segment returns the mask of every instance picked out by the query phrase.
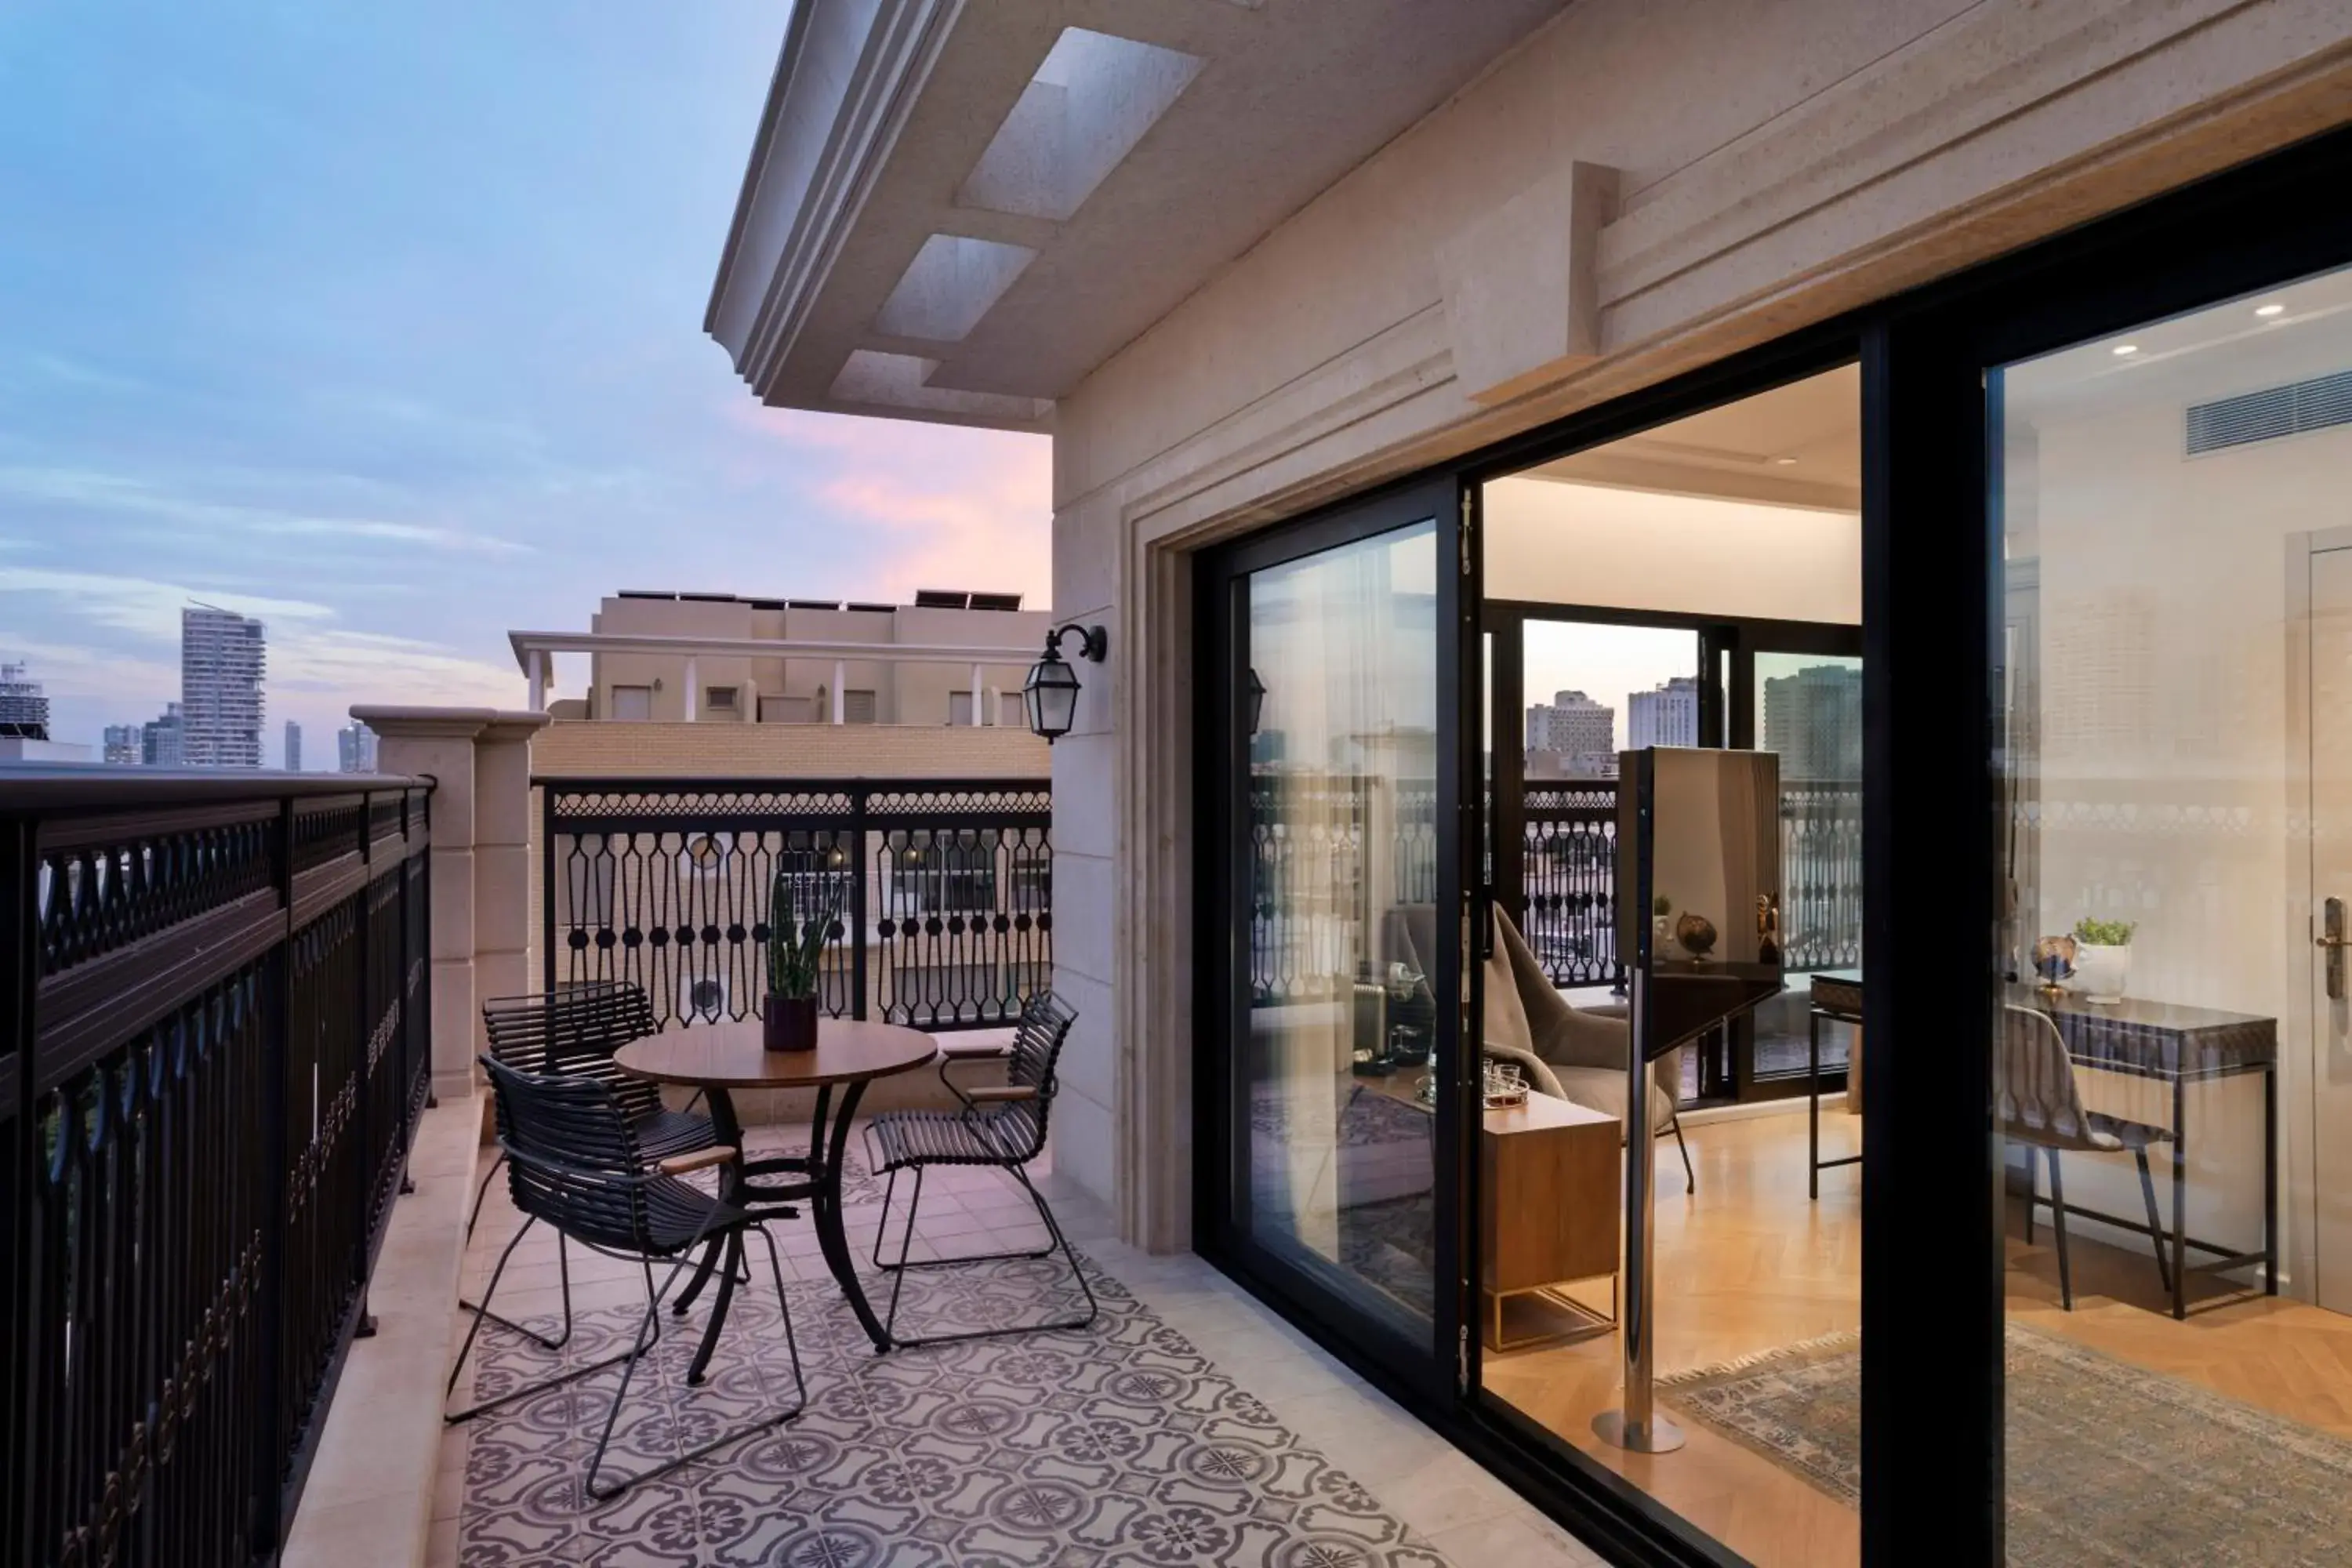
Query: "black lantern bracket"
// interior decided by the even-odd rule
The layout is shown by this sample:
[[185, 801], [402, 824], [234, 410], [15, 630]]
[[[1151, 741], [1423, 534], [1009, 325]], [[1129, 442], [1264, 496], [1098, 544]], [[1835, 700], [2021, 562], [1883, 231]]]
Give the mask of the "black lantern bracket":
[[1072, 621], [1055, 627], [1046, 633], [1045, 649], [1047, 658], [1060, 658], [1063, 639], [1073, 633], [1082, 640], [1077, 655], [1090, 662], [1102, 662], [1108, 655], [1108, 629], [1100, 624], [1088, 626]]
[[1078, 657], [1091, 662], [1102, 662], [1108, 651], [1108, 633], [1101, 625], [1085, 626], [1073, 622], [1053, 627], [1046, 633], [1042, 658], [1032, 668], [1023, 689], [1024, 706], [1032, 732], [1050, 742], [1069, 732], [1075, 721], [1078, 684], [1075, 671], [1061, 655], [1063, 641], [1074, 634], [1079, 638]]

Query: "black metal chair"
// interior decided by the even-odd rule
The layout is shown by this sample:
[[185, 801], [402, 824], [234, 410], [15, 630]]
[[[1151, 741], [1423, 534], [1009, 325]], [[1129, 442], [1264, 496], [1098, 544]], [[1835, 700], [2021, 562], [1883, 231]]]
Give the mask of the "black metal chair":
[[[488, 999], [482, 1007], [490, 1055], [507, 1066], [527, 1074], [572, 1076], [604, 1083], [612, 1090], [650, 1163], [713, 1147], [717, 1140], [709, 1118], [667, 1109], [656, 1085], [621, 1074], [612, 1059], [621, 1046], [659, 1031], [648, 997], [642, 988], [628, 982], [591, 982], [546, 994]], [[572, 1321], [567, 1252], [560, 1244], [557, 1258], [564, 1307], [563, 1330], [551, 1337], [493, 1313], [492, 1321], [551, 1350], [567, 1342]], [[505, 1158], [503, 1152], [490, 1163], [478, 1186], [465, 1232], [470, 1241], [488, 1190]], [[463, 1310], [481, 1310], [460, 1299]]]
[[[888, 1177], [873, 1262], [894, 1276], [885, 1328], [895, 1347], [922, 1346], [1011, 1334], [1084, 1328], [1093, 1323], [1099, 1309], [1085, 1273], [1050, 1207], [1026, 1173], [1025, 1166], [1043, 1151], [1056, 1084], [1054, 1068], [1076, 1016], [1050, 992], [1028, 1002], [1011, 1044], [943, 1044], [939, 1068], [941, 1080], [961, 1103], [958, 1110], [887, 1112], [874, 1117], [865, 1129], [869, 1168]], [[1084, 1315], [1062, 1320], [903, 1339], [894, 1330], [907, 1270], [1045, 1257], [1062, 1251], [1087, 1303]], [[935, 1166], [992, 1167], [1005, 1171], [1032, 1200], [1047, 1233], [1047, 1245], [1034, 1250], [909, 1260], [925, 1171]], [[912, 1171], [913, 1187], [896, 1261], [882, 1257], [898, 1173]], [[1004, 1084], [966, 1086], [958, 1083], [950, 1069], [959, 1066], [1002, 1061], [1005, 1067]]]
[[[2065, 1151], [2105, 1153], [2129, 1151], [2136, 1157], [2160, 1281], [2168, 1296], [2171, 1280], [2147, 1152], [2149, 1145], [2171, 1140], [2169, 1130], [2085, 1110], [2081, 1102], [2072, 1058], [2053, 1019], [2038, 1010], [2009, 1004], [2004, 1009], [2005, 1033], [1999, 1108], [2003, 1137], [2025, 1149], [2027, 1183], [2025, 1241], [2032, 1244], [2035, 1208], [2045, 1201], [2051, 1205], [2063, 1310], [2072, 1310], [2071, 1271], [2060, 1153]], [[2037, 1149], [2046, 1155], [2052, 1192], [2047, 1201], [2040, 1196], [2035, 1168]]]
[[[587, 1470], [586, 1489], [598, 1501], [799, 1415], [807, 1399], [777, 1247], [764, 1222], [796, 1215], [793, 1208], [739, 1209], [681, 1180], [682, 1175], [740, 1159], [740, 1151], [720, 1145], [655, 1161], [609, 1085], [585, 1076], [526, 1074], [485, 1056], [496, 1103], [499, 1133], [513, 1200], [527, 1221], [501, 1254], [444, 1391], [453, 1394], [508, 1263], [531, 1223], [544, 1223], [590, 1251], [641, 1264], [646, 1293], [646, 1315], [627, 1350], [444, 1415], [453, 1425], [618, 1364], [625, 1367]], [[737, 1426], [652, 1469], [604, 1488], [597, 1478], [636, 1364], [658, 1339], [659, 1305], [697, 1252], [712, 1242], [723, 1247], [730, 1271], [744, 1264], [743, 1235], [756, 1230], [767, 1247], [796, 1389], [793, 1404]], [[700, 1383], [709, 1348], [707, 1342], [687, 1376], [689, 1384]], [[667, 1277], [656, 1289], [652, 1273], [655, 1261], [669, 1261]]]

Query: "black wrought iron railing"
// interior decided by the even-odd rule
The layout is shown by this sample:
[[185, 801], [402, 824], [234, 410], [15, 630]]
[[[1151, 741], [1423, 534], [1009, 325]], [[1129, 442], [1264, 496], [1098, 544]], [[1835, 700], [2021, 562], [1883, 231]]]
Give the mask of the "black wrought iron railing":
[[776, 922], [771, 904], [780, 870], [790, 899], [788, 927], [829, 915], [834, 921], [822, 968], [821, 1004], [828, 1016], [891, 1020], [934, 1031], [1006, 1026], [1053, 983], [1051, 790], [1047, 780], [803, 781], [541, 778], [542, 983], [547, 986], [619, 979], [643, 985], [664, 1025], [756, 1016], [764, 988], [766, 953]]
[[1381, 776], [1279, 773], [1261, 773], [1251, 780], [1251, 974], [1253, 1001], [1262, 1005], [1331, 999], [1347, 994], [1366, 944], [1365, 924], [1397, 906], [1433, 904], [1437, 889], [1436, 796], [1433, 781], [1399, 781]]
[[429, 1084], [428, 787], [407, 779], [20, 770], [0, 779], [0, 999], [10, 1026], [0, 1050], [1, 1407], [9, 1426], [0, 1462], [0, 1558], [50, 1568], [163, 1563], [214, 1568], [276, 1559], [348, 1345], [365, 1327], [365, 1287]]
[[[1434, 902], [1436, 879], [1433, 787], [1425, 783], [1276, 773], [1252, 780], [1251, 988], [1260, 1005], [1325, 999], [1341, 994], [1366, 952], [1388, 952], [1388, 940], [1363, 928], [1401, 907]], [[1556, 986], [1621, 985], [1624, 971], [1617, 940], [1616, 784], [1601, 780], [1528, 783], [1524, 792], [1522, 886], [1516, 907], [1523, 933]], [[1790, 968], [1801, 972], [1852, 967], [1862, 962], [1861, 792], [1858, 784], [1789, 783], [1780, 791], [1784, 950]]]
[[1617, 941], [1615, 874], [1617, 795], [1613, 780], [1573, 785], [1529, 784], [1525, 791], [1522, 932], [1555, 985], [1616, 984], [1623, 973]]

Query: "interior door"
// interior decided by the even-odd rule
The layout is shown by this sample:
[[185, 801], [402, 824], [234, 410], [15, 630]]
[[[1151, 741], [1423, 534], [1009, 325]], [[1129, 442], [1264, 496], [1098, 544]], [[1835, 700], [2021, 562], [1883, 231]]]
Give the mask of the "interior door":
[[1216, 1030], [1204, 1043], [1206, 1138], [1217, 1181], [1203, 1195], [1216, 1250], [1409, 1381], [1449, 1393], [1460, 1380], [1460, 1014], [1466, 994], [1465, 845], [1476, 843], [1475, 790], [1465, 813], [1461, 781], [1480, 737], [1459, 635], [1463, 554], [1456, 489], [1451, 479], [1352, 505], [1223, 551], [1204, 566], [1205, 644], [1223, 656], [1206, 721], [1216, 873], [1205, 898], [1217, 923], [1202, 1013]]
[[2310, 973], [2315, 1152], [2316, 1301], [2332, 1310], [2352, 1312], [2352, 1011], [2351, 949], [2331, 944], [2352, 937], [2352, 547], [2314, 550], [2309, 559], [2311, 878], [2310, 929], [2314, 943]]

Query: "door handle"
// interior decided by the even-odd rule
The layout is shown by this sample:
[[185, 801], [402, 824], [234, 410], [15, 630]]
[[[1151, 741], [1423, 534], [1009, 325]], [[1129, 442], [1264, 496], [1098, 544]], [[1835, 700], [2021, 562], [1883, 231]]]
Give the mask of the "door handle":
[[2342, 899], [2331, 897], [2325, 900], [2322, 933], [2314, 938], [2315, 944], [2326, 952], [2326, 994], [2330, 1001], [2340, 1001], [2346, 998], [2345, 949], [2352, 944], [2352, 937], [2347, 937], [2346, 928], [2346, 903]]

